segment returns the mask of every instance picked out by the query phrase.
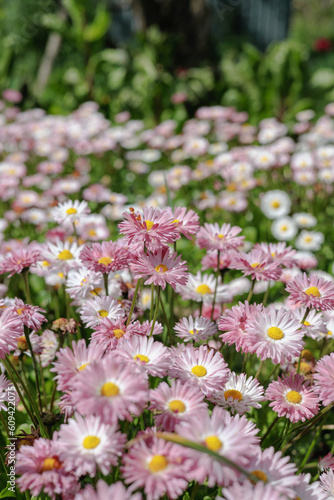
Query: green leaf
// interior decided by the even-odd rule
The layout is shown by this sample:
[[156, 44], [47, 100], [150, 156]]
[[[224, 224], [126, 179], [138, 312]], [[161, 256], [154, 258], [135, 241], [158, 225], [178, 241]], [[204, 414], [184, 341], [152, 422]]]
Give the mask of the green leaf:
[[107, 32], [110, 26], [111, 21], [111, 17], [107, 10], [102, 6], [97, 8], [95, 17], [92, 23], [86, 26], [83, 33], [83, 37], [85, 41], [89, 42], [93, 42], [101, 39]]
[[1, 491], [0, 494], [0, 498], [2, 499], [11, 498], [15, 498], [16, 496], [15, 492], [10, 491], [7, 487]]

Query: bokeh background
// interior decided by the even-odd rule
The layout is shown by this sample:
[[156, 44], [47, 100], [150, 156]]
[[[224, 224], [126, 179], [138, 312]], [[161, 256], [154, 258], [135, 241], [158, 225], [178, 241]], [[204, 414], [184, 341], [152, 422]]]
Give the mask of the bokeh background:
[[62, 0], [3, 0], [0, 7], [0, 89], [13, 88], [22, 91], [24, 108], [41, 107], [52, 113], [69, 113], [88, 100], [95, 100], [109, 119], [120, 111], [129, 110], [133, 118], [142, 118], [149, 124], [170, 118], [181, 121], [191, 116], [198, 106], [219, 104], [228, 105], [249, 112], [250, 122], [257, 123], [262, 117], [275, 116], [287, 123], [298, 111], [312, 107], [320, 114], [326, 103], [334, 100], [334, 0]]

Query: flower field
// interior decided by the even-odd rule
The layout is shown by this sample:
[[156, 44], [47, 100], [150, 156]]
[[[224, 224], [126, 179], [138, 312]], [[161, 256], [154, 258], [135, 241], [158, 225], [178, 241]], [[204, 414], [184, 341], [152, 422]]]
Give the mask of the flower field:
[[311, 110], [299, 112], [289, 127], [273, 118], [250, 126], [247, 113], [220, 106], [198, 108], [194, 118], [182, 124], [169, 119], [150, 129], [124, 111], [110, 123], [93, 102], [85, 103], [69, 116], [49, 115], [39, 108], [20, 112], [17, 92], [7, 90], [0, 114], [0, 247], [0, 420], [0, 498], [71, 500], [141, 499], [320, 500], [334, 498], [333, 414], [334, 390], [334, 289], [333, 264], [334, 104], [328, 104], [320, 118]]

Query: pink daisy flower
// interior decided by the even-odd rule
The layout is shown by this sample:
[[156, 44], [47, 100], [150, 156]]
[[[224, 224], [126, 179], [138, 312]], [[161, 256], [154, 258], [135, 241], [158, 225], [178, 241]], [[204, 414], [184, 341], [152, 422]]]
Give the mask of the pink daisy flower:
[[318, 467], [321, 472], [324, 472], [326, 469], [331, 468], [333, 471], [334, 469], [334, 459], [333, 455], [329, 452], [324, 458], [319, 457], [319, 462]]
[[334, 497], [334, 492], [333, 494], [334, 488], [334, 474], [333, 470], [328, 470], [328, 471], [320, 475], [320, 481], [323, 491], [327, 494], [326, 499], [327, 500], [333, 499]]
[[168, 283], [175, 289], [177, 285], [185, 285], [188, 280], [188, 274], [187, 276], [188, 267], [185, 261], [181, 261], [181, 256], [176, 253], [170, 254], [169, 248], [160, 248], [154, 253], [149, 252], [138, 256], [132, 265], [132, 269], [136, 278], [150, 276], [145, 282], [145, 285], [152, 283], [157, 286], [161, 286], [164, 291], [167, 283]]
[[109, 486], [106, 482], [101, 479], [97, 482], [96, 491], [91, 484], [87, 485], [85, 489], [80, 491], [75, 497], [75, 500], [111, 500], [115, 499], [120, 500], [142, 500], [142, 495], [139, 493], [132, 494], [130, 491], [125, 488], [123, 484], [119, 481]]
[[133, 364], [139, 366], [149, 374], [155, 377], [164, 377], [167, 373], [167, 371], [171, 363], [171, 356], [168, 348], [161, 343], [153, 340], [155, 339], [144, 336], [133, 335], [130, 339], [127, 339], [117, 346], [115, 354], [119, 356], [129, 365]]
[[7, 380], [6, 376], [4, 374], [0, 374], [0, 411], [2, 410], [7, 411], [7, 407], [5, 403], [6, 402], [8, 401], [8, 388], [12, 385], [11, 381]]
[[124, 269], [128, 264], [130, 256], [129, 252], [124, 245], [117, 242], [105, 241], [101, 243], [93, 243], [91, 247], [87, 245], [84, 247], [80, 254], [80, 259], [87, 269], [96, 272], [108, 273], [122, 269]]
[[314, 388], [315, 392], [319, 395], [319, 399], [323, 402], [324, 405], [328, 405], [334, 401], [334, 353], [324, 356], [321, 360], [317, 362], [315, 370], [314, 379]]
[[109, 474], [112, 466], [117, 466], [119, 458], [123, 451], [127, 436], [117, 431], [117, 424], [110, 425], [102, 423], [99, 416], [89, 416], [85, 418], [77, 414], [74, 419], [70, 419], [67, 424], [62, 424], [60, 428], [57, 442], [60, 451], [59, 454], [60, 460], [63, 461], [65, 470], [69, 472], [74, 471], [75, 475], [79, 477], [87, 474], [91, 477], [95, 477], [98, 469], [105, 475]]
[[177, 499], [188, 486], [188, 482], [189, 472], [185, 457], [184, 449], [172, 443], [167, 442], [152, 435], [149, 439], [142, 439], [136, 442], [130, 449], [128, 454], [123, 456], [123, 465], [121, 468], [122, 475], [126, 484], [131, 484], [129, 489], [132, 491], [143, 487], [147, 500], [157, 500], [167, 494], [170, 499]]
[[178, 333], [175, 334], [186, 341], [192, 341], [197, 342], [201, 340], [205, 340], [212, 337], [216, 334], [217, 330], [216, 324], [208, 319], [203, 317], [194, 318], [190, 315], [188, 318], [184, 317], [174, 326], [174, 330]]
[[219, 330], [226, 332], [219, 336], [223, 341], [229, 345], [235, 344], [235, 347], [238, 352], [241, 348], [243, 352], [248, 352], [249, 346], [248, 332], [249, 326], [249, 321], [262, 312], [262, 305], [252, 304], [251, 306], [246, 300], [244, 304], [239, 301], [239, 305], [234, 306], [230, 309], [226, 309], [220, 319], [218, 325]]
[[80, 339], [78, 342], [72, 341], [72, 349], [69, 347], [61, 348], [57, 354], [56, 360], [53, 364], [53, 368], [50, 369], [51, 372], [56, 373], [56, 377], [53, 379], [57, 381], [57, 389], [63, 392], [72, 389], [76, 376], [87, 368], [91, 364], [102, 359], [104, 352], [103, 347], [92, 343], [87, 347], [84, 339]]
[[248, 344], [249, 352], [255, 353], [262, 361], [269, 358], [276, 364], [284, 364], [286, 360], [291, 361], [296, 357], [298, 357], [304, 345], [303, 338], [303, 333], [300, 327], [300, 323], [294, 316], [292, 312], [287, 311], [283, 308], [277, 309], [273, 305], [262, 310], [262, 313], [249, 320], [248, 325]]
[[149, 396], [150, 404], [149, 410], [153, 411], [156, 426], [161, 428], [166, 431], [173, 432], [177, 424], [184, 420], [188, 420], [192, 416], [197, 417], [202, 411], [206, 413], [208, 409], [207, 405], [204, 401], [203, 393], [195, 386], [189, 383], [182, 384], [180, 380], [173, 380], [170, 387], [166, 382], [161, 382], [157, 388], [151, 391]]
[[244, 276], [251, 276], [252, 279], [266, 281], [272, 280], [276, 281], [279, 277], [281, 273], [281, 270], [278, 263], [274, 261], [272, 257], [259, 248], [255, 248], [248, 253], [243, 252], [235, 253], [229, 268], [233, 269], [241, 270]]
[[15, 298], [14, 309], [17, 314], [22, 322], [23, 325], [33, 330], [38, 331], [42, 326], [43, 322], [48, 321], [42, 313], [46, 313], [46, 311], [38, 306], [34, 306], [24, 303], [21, 299]]
[[312, 388], [309, 387], [310, 382], [305, 380], [302, 375], [294, 374], [296, 375], [291, 374], [288, 376], [278, 377], [278, 379], [270, 383], [266, 391], [266, 396], [271, 402], [269, 406], [277, 413], [279, 417], [286, 416], [292, 423], [308, 420], [318, 413], [319, 407], [319, 401]]
[[294, 257], [297, 252], [291, 246], [287, 246], [285, 242], [280, 242], [278, 243], [260, 243], [255, 245], [255, 248], [259, 248], [263, 251], [281, 266], [289, 268], [294, 267], [295, 263]]
[[126, 325], [126, 318], [119, 318], [115, 320], [112, 320], [108, 318], [104, 318], [99, 325], [95, 326], [95, 331], [92, 332], [91, 338], [92, 342], [97, 344], [101, 346], [106, 353], [116, 348], [118, 344], [124, 341], [125, 339], [130, 337], [129, 329]]
[[297, 470], [295, 465], [289, 462], [290, 457], [288, 456], [282, 457], [282, 452], [279, 451], [275, 453], [273, 446], [262, 451], [259, 446], [251, 458], [250, 463], [246, 466], [246, 470], [262, 481], [273, 486], [279, 492], [290, 497], [294, 498], [295, 496], [293, 488], [299, 484], [299, 478], [296, 474]]
[[297, 499], [310, 500], [325, 500], [328, 498], [319, 481], [315, 481], [310, 485], [311, 478], [311, 474], [307, 473], [308, 474], [301, 474], [297, 477], [299, 477], [299, 484], [292, 488], [296, 496], [293, 498]]
[[118, 225], [120, 233], [125, 235], [130, 245], [131, 244], [145, 244], [150, 250], [154, 250], [162, 246], [165, 246], [180, 238], [180, 234], [175, 227], [174, 218], [169, 211], [165, 210], [161, 211], [155, 208], [149, 207], [145, 207], [142, 213], [133, 211], [129, 213], [124, 213], [124, 220]]
[[234, 249], [242, 245], [244, 236], [237, 236], [242, 230], [240, 227], [231, 225], [225, 222], [221, 227], [218, 223], [211, 224], [205, 223], [203, 227], [200, 228], [197, 234], [196, 243], [200, 248], [210, 250], [217, 250], [224, 251]]
[[[207, 413], [201, 413], [199, 417], [191, 417], [188, 421], [184, 421], [176, 426], [176, 432], [185, 438], [203, 445], [237, 464], [243, 468], [249, 463], [251, 456], [255, 453], [259, 439], [256, 435], [258, 430], [252, 422], [248, 421], [246, 417], [237, 415], [233, 417], [225, 410], [216, 406], [212, 412], [211, 418]], [[236, 470], [225, 466], [220, 462], [203, 453], [191, 450], [187, 450], [186, 452], [192, 462], [192, 474], [198, 483], [202, 483], [207, 479], [209, 487], [226, 485], [226, 486], [237, 480], [239, 474]]]
[[[132, 322], [128, 325], [128, 331], [130, 335], [138, 335], [149, 336], [151, 331], [152, 325], [152, 321], [145, 320], [143, 323], [139, 323], [141, 322], [137, 320]], [[154, 326], [153, 332], [152, 335], [157, 335], [162, 333], [163, 329], [162, 325], [160, 323], [156, 322]]]
[[257, 379], [253, 379], [253, 376], [247, 378], [246, 374], [242, 373], [238, 375], [232, 371], [229, 378], [222, 390], [216, 390], [207, 398], [214, 403], [226, 409], [230, 408], [232, 414], [237, 413], [242, 415], [246, 412], [250, 411], [251, 407], [259, 409], [261, 406], [260, 402], [265, 401], [263, 394], [265, 389], [260, 385]]
[[[262, 482], [260, 482], [254, 485], [251, 483], [245, 483], [243, 484], [235, 483], [228, 488], [223, 488], [223, 492], [225, 500], [234, 500], [238, 499], [247, 500], [287, 500], [287, 498], [284, 494], [284, 496], [278, 491], [270, 484], [266, 484]], [[216, 497], [217, 500], [222, 497]]]
[[80, 317], [84, 324], [88, 327], [94, 327], [100, 324], [103, 320], [107, 318], [111, 320], [115, 320], [123, 316], [124, 312], [119, 302], [111, 297], [107, 296], [103, 296], [101, 297], [95, 297], [91, 299], [86, 300], [80, 311]]
[[223, 385], [227, 381], [229, 374], [229, 369], [224, 359], [220, 353], [210, 349], [203, 345], [198, 348], [195, 348], [188, 344], [186, 348], [181, 347], [174, 350], [173, 357], [173, 364], [169, 371], [170, 378], [178, 378], [184, 383], [188, 381], [197, 386], [206, 394], [210, 393], [219, 386]]
[[170, 207], [167, 207], [167, 212], [174, 218], [173, 223], [175, 228], [179, 233], [184, 235], [186, 238], [191, 239], [192, 234], [196, 234], [199, 228], [199, 215], [192, 210], [188, 210], [184, 207], [176, 207], [173, 212]]
[[308, 277], [305, 272], [302, 277], [296, 277], [286, 285], [286, 290], [290, 295], [290, 299], [293, 303], [304, 307], [313, 308], [324, 311], [327, 310], [334, 309], [334, 283], [314, 275]]
[[139, 416], [148, 402], [148, 384], [146, 374], [138, 368], [137, 371], [132, 364], [128, 365], [118, 359], [111, 353], [106, 356], [100, 361], [93, 364], [87, 367], [84, 373], [80, 372], [76, 379], [76, 383], [72, 393], [72, 398], [77, 410], [83, 414], [89, 415], [93, 414], [101, 416], [104, 422], [111, 422], [118, 418], [122, 420], [125, 419], [131, 421], [134, 415]]
[[[31, 355], [28, 343], [25, 335], [23, 335], [18, 338], [17, 343], [17, 348], [15, 352], [14, 350], [13, 356], [19, 356], [23, 354], [27, 356], [31, 357]], [[32, 332], [29, 334], [29, 338], [31, 343], [32, 349], [34, 354], [40, 355], [41, 354], [43, 349], [42, 346], [42, 338], [35, 333], [36, 332]]]
[[17, 349], [17, 342], [19, 337], [23, 335], [23, 324], [20, 318], [15, 312], [15, 308], [9, 306], [2, 313], [0, 317], [0, 359], [4, 359], [6, 354], [8, 354], [13, 350]]
[[315, 339], [319, 339], [319, 332], [327, 332], [326, 324], [325, 323], [325, 319], [322, 313], [318, 313], [313, 309], [308, 312], [306, 320], [302, 324], [302, 320], [303, 320], [306, 313], [306, 308], [301, 308], [293, 310], [293, 312], [296, 317], [300, 322], [303, 334]]
[[[202, 270], [206, 270], [211, 269], [217, 271], [218, 251], [214, 250], [215, 251], [208, 251], [206, 255], [203, 258], [201, 262]], [[219, 266], [220, 270], [227, 269], [229, 268], [233, 257], [233, 252], [227, 250], [225, 251], [221, 251], [219, 257]]]
[[28, 269], [32, 265], [36, 263], [40, 258], [40, 251], [33, 245], [28, 245], [24, 248], [19, 248], [14, 251], [8, 256], [7, 256], [1, 261], [0, 268], [0, 274], [9, 273], [8, 277], [10, 277], [17, 273], [21, 273], [24, 269]]
[[42, 491], [55, 500], [58, 494], [65, 500], [71, 500], [76, 492], [79, 488], [78, 480], [72, 473], [66, 472], [59, 457], [60, 448], [56, 440], [49, 440], [40, 438], [34, 441], [33, 446], [22, 445], [17, 455], [16, 468], [16, 473], [22, 476], [17, 479], [17, 484], [22, 492], [29, 490], [32, 496], [37, 497]]

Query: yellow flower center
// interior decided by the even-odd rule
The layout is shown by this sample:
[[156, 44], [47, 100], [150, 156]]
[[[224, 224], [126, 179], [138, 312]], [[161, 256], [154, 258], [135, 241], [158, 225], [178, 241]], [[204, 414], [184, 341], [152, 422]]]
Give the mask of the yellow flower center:
[[178, 400], [173, 400], [169, 402], [168, 406], [170, 410], [174, 413], [184, 413], [185, 409], [186, 411], [186, 407], [185, 405], [182, 401]]
[[330, 335], [328, 336], [332, 335], [332, 331], [329, 331], [328, 329], [327, 335]]
[[86, 367], [90, 364], [88, 363], [89, 362], [85, 363], [76, 369], [79, 369], [77, 370], [82, 371], [86, 369]]
[[59, 458], [47, 457], [48, 458], [44, 459], [42, 467], [42, 472], [54, 470], [52, 469], [59, 469], [62, 467], [62, 463], [57, 459]]
[[284, 232], [288, 230], [288, 226], [287, 225], [283, 225], [279, 228], [282, 229], [280, 230]]
[[174, 219], [172, 222], [172, 224], [178, 225], [180, 222], [178, 219]]
[[307, 374], [311, 372], [311, 367], [307, 362], [303, 361], [301, 361], [300, 366], [300, 372], [304, 374]]
[[311, 326], [311, 323], [307, 322], [309, 321], [304, 321], [303, 325], [304, 323], [304, 326]]
[[214, 435], [210, 436], [209, 436], [205, 439], [205, 443], [208, 449], [209, 449], [216, 452], [221, 449], [222, 445], [222, 443], [218, 437]]
[[255, 269], [260, 267], [261, 264], [257, 262], [256, 262], [252, 264], [251, 263], [251, 267]]
[[306, 236], [304, 239], [305, 242], [308, 243], [312, 242], [313, 238], [310, 236]]
[[147, 363], [150, 361], [148, 357], [145, 355], [140, 354], [136, 354], [134, 357], [135, 360], [138, 361], [136, 360]]
[[85, 449], [93, 449], [97, 447], [100, 443], [100, 438], [96, 436], [86, 436], [84, 439], [82, 444]]
[[45, 267], [51, 266], [50, 265], [50, 263], [49, 262], [45, 260], [45, 261], [42, 262], [42, 266]]
[[268, 481], [268, 477], [267, 476], [263, 471], [259, 470], [255, 470], [251, 472], [251, 474], [260, 480], [264, 482], [266, 482]]
[[112, 259], [109, 257], [103, 257], [98, 260], [99, 265], [100, 264], [102, 264], [106, 266], [111, 263], [113, 259]]
[[90, 229], [88, 232], [89, 236], [96, 236], [97, 234], [95, 230], [94, 229]]
[[195, 365], [191, 370], [192, 374], [193, 374], [198, 377], [202, 377], [206, 375], [207, 373], [207, 371], [205, 367], [201, 365]]
[[27, 350], [28, 348], [27, 340], [26, 339], [24, 335], [20, 337], [19, 336], [17, 343], [17, 348], [21, 350]]
[[153, 227], [154, 224], [155, 223], [149, 220], [146, 220], [145, 223], [146, 223], [146, 227], [148, 231]]
[[286, 398], [288, 402], [295, 404], [299, 404], [302, 400], [302, 398], [301, 394], [297, 391], [291, 390], [286, 394]]
[[108, 311], [106, 310], [102, 310], [104, 309], [100, 310], [99, 309], [98, 314], [102, 317], [107, 317], [108, 315]]
[[168, 465], [168, 461], [165, 456], [161, 455], [154, 455], [151, 459], [148, 464], [148, 467], [152, 473], [156, 473], [161, 471], [165, 469]]
[[124, 333], [124, 330], [120, 329], [114, 329], [113, 332], [114, 336], [119, 339], [120, 338], [124, 335], [125, 331]]
[[102, 288], [98, 287], [90, 291], [91, 294], [95, 295], [99, 295], [99, 294], [102, 290]]
[[280, 206], [280, 202], [276, 200], [275, 200], [271, 202], [271, 207], [276, 209], [277, 208], [281, 207]]
[[106, 382], [102, 387], [100, 391], [100, 393], [102, 396], [109, 397], [113, 397], [119, 394], [119, 389], [117, 385], [111, 382]]
[[223, 239], [224, 237], [224, 235], [223, 234], [219, 234], [217, 235], [219, 239]]
[[60, 278], [64, 278], [64, 273], [60, 272], [59, 271], [58, 275]]
[[232, 389], [231, 389], [224, 392], [224, 396], [226, 400], [231, 397], [235, 400], [242, 401], [243, 399], [242, 393], [240, 391]]
[[208, 285], [204, 284], [200, 284], [196, 289], [196, 292], [201, 294], [203, 295], [207, 294], [212, 293], [212, 292]]
[[160, 264], [156, 266], [155, 269], [158, 273], [166, 273], [164, 272], [168, 271], [168, 267], [167, 266], [163, 264]]
[[312, 286], [305, 290], [305, 293], [310, 296], [313, 295], [311, 296], [317, 297], [321, 297], [321, 294], [318, 288], [314, 286]]
[[280, 340], [284, 337], [284, 333], [283, 332], [280, 328], [273, 326], [274, 327], [270, 327], [267, 331], [268, 336], [272, 339], [275, 340]]
[[67, 249], [63, 249], [58, 255], [58, 259], [63, 260], [69, 260], [74, 258], [73, 254], [68, 250]]
[[22, 308], [18, 308], [16, 311], [18, 315], [22, 315], [24, 309]]
[[77, 210], [74, 208], [70, 208], [66, 210], [66, 212], [68, 215], [72, 215], [77, 213]]

